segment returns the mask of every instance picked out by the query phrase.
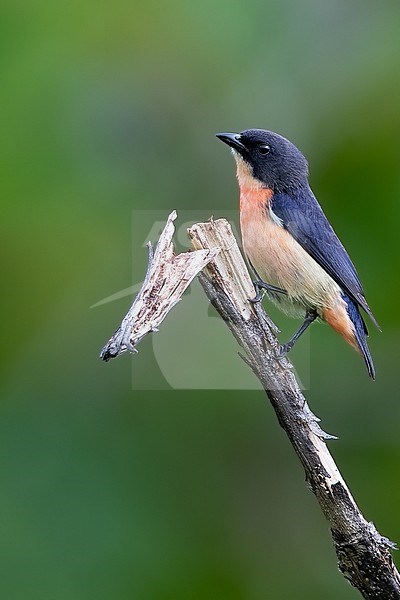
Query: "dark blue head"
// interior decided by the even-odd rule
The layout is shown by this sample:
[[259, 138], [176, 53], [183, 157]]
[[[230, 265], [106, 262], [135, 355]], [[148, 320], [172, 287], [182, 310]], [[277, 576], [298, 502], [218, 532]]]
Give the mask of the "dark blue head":
[[232, 133], [221, 133], [216, 136], [232, 148], [239, 169], [239, 161], [244, 161], [252, 176], [265, 187], [277, 192], [290, 191], [308, 184], [308, 164], [305, 158], [295, 145], [285, 138], [273, 132], [260, 129], [247, 129], [238, 134]]

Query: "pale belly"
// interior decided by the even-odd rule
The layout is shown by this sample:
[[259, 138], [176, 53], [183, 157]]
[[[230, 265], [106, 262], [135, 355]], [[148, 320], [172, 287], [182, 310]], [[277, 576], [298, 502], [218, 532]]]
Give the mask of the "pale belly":
[[287, 291], [288, 296], [279, 295], [272, 297], [283, 311], [293, 316], [303, 316], [306, 308], [316, 309], [322, 318], [324, 309], [337, 306], [342, 303], [340, 288], [333, 280], [295, 240], [283, 227], [276, 223], [264, 207], [263, 213], [258, 215], [253, 206], [251, 211], [241, 210], [241, 224], [243, 247], [247, 257], [261, 279]]

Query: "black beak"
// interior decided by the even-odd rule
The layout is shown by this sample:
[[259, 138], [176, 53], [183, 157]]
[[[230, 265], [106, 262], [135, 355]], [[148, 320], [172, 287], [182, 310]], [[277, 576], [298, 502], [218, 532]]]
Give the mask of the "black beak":
[[236, 133], [217, 133], [216, 137], [237, 151], [242, 154], [246, 152], [246, 148], [241, 140], [241, 135]]

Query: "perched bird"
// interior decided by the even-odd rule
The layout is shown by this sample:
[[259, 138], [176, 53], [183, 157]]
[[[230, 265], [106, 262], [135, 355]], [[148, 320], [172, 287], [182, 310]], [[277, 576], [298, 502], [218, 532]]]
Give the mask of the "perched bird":
[[308, 183], [308, 164], [304, 156], [293, 143], [276, 133], [259, 129], [251, 129], [238, 133], [218, 133], [217, 137], [231, 147], [237, 165], [237, 175], [240, 191], [240, 222], [244, 252], [257, 278], [255, 283], [257, 294], [255, 300], [261, 300], [260, 289], [264, 288], [273, 301], [289, 315], [304, 317], [304, 323], [288, 343], [282, 346], [282, 354], [288, 352], [311, 323], [318, 318], [326, 322], [363, 356], [370, 376], [375, 380], [375, 369], [366, 339], [368, 334], [360, 309], [366, 312], [378, 328], [379, 327], [367, 303], [358, 274], [348, 254], [332, 228], [313, 193]]

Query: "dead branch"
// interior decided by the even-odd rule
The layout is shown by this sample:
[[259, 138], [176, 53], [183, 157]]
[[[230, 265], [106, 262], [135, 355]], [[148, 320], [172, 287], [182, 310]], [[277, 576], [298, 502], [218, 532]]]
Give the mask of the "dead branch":
[[177, 216], [174, 210], [169, 216], [166, 224], [161, 234], [154, 253], [150, 242], [148, 242], [149, 260], [146, 276], [141, 289], [120, 326], [100, 352], [100, 356], [105, 362], [128, 350], [134, 353], [136, 345], [149, 333], [158, 331], [159, 326], [172, 308], [181, 298], [183, 294], [194, 278], [220, 251], [217, 247], [179, 254], [175, 255], [172, 240], [175, 228], [173, 223]]
[[[319, 420], [311, 411], [298, 384], [288, 358], [279, 358], [279, 344], [276, 338], [276, 328], [264, 311], [262, 304], [252, 304], [247, 300], [256, 294], [251, 279], [228, 222], [224, 219], [193, 225], [188, 231], [196, 252], [192, 254], [184, 254], [179, 257], [190, 257], [202, 252], [190, 266], [185, 258], [181, 260], [173, 255], [172, 241], [174, 212], [161, 237], [142, 289], [122, 325], [103, 350], [101, 356], [105, 360], [134, 347], [143, 336], [161, 322], [197, 273], [201, 272], [199, 278], [206, 294], [232, 332], [244, 352], [241, 356], [259, 379], [268, 396], [278, 418], [304, 468], [307, 481], [329, 523], [340, 569], [344, 576], [367, 600], [400, 600], [400, 576], [393, 562], [390, 550], [395, 546], [377, 531], [373, 523], [366, 521], [351, 494], [326, 445], [326, 440], [333, 437], [325, 433], [319, 425]], [[180, 295], [172, 294], [179, 288]]]

